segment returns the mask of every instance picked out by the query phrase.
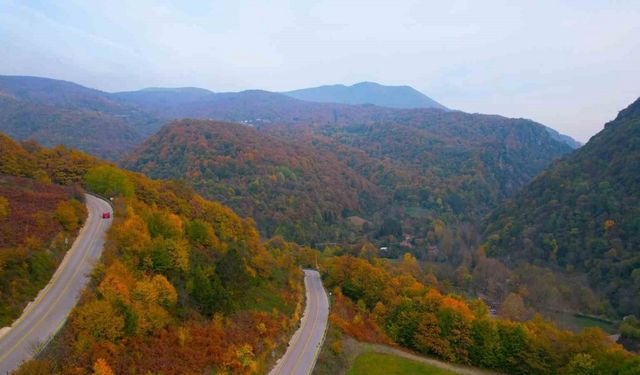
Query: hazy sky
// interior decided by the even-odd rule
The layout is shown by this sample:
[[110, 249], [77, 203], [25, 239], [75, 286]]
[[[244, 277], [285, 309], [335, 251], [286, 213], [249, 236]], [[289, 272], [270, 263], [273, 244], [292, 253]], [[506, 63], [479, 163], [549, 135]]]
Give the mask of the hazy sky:
[[279, 91], [333, 83], [350, 84], [366, 80], [389, 84], [409, 84], [452, 109], [534, 119], [584, 142], [640, 94], [640, 1], [425, 1], [241, 1], [58, 1], [0, 0], [0, 74], [36, 75], [69, 80], [106, 91], [130, 90], [151, 86], [198, 86], [221, 92], [257, 88]]

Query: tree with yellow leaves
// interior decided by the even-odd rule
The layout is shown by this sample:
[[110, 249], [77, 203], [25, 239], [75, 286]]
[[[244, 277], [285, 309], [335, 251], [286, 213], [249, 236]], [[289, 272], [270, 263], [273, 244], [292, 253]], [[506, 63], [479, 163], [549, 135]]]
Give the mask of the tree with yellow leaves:
[[98, 358], [95, 362], [93, 366], [93, 375], [114, 375], [113, 371], [109, 365], [104, 359], [100, 358]]
[[112, 341], [116, 340], [122, 336], [125, 322], [123, 316], [113, 307], [111, 303], [105, 300], [95, 300], [77, 308], [72, 319], [72, 326], [81, 334], [88, 334], [97, 339]]

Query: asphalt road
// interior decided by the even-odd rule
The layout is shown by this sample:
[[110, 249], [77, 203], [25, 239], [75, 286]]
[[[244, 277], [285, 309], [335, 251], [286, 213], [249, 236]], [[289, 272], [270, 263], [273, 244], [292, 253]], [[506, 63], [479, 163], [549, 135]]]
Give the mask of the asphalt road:
[[53, 276], [49, 284], [40, 292], [35, 301], [28, 305], [21, 316], [8, 331], [0, 336], [0, 374], [4, 375], [14, 370], [23, 362], [29, 359], [48, 342], [53, 335], [62, 327], [68, 315], [77, 302], [81, 292], [89, 280], [90, 274], [95, 263], [99, 258], [104, 244], [105, 234], [111, 223], [111, 219], [102, 219], [102, 212], [112, 212], [110, 205], [105, 201], [90, 195], [85, 195], [88, 212], [88, 217], [78, 236]]
[[306, 292], [306, 304], [300, 327], [292, 337], [289, 343], [289, 347], [283, 357], [281, 357], [269, 375], [285, 375], [302, 374], [306, 375], [311, 373], [320, 350], [324, 337], [324, 333], [326, 328], [329, 310], [329, 305], [328, 298], [322, 284], [320, 275], [317, 271], [311, 270], [304, 270], [305, 276], [304, 280]]

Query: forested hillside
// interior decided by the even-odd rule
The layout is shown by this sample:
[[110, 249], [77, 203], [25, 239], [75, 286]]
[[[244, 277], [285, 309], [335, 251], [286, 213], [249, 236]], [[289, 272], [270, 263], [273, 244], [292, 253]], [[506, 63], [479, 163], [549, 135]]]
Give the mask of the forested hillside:
[[[79, 193], [71, 188], [23, 177], [18, 177], [5, 174], [14, 171], [6, 164], [0, 161], [0, 301], [0, 327], [9, 326], [14, 319], [18, 317], [28, 302], [34, 299], [40, 289], [46, 285], [68, 249], [71, 242], [84, 221], [87, 214]], [[0, 146], [6, 146], [6, 140], [0, 136]]]
[[516, 196], [487, 217], [484, 222], [488, 254], [501, 258], [513, 264], [524, 262], [550, 266], [557, 270], [586, 273], [592, 285], [606, 295], [620, 314], [640, 314], [640, 99], [624, 110], [599, 133], [580, 149], [556, 162]]
[[93, 159], [81, 153], [67, 150], [61, 147], [54, 149], [44, 149], [34, 143], [18, 144], [0, 132], [0, 227], [0, 290], [3, 302], [0, 306], [0, 326], [6, 326], [19, 316], [26, 304], [33, 299], [42, 287], [47, 284], [87, 215], [80, 191], [74, 186], [80, 179], [75, 172], [76, 168], [86, 169], [94, 163]]
[[424, 219], [436, 217], [449, 222], [473, 219], [485, 213], [502, 199], [512, 194], [529, 181], [555, 158], [571, 151], [570, 147], [551, 138], [543, 126], [530, 121], [509, 119], [498, 116], [474, 115], [458, 112], [446, 112], [435, 110], [407, 110], [399, 112], [389, 111], [364, 122], [340, 121], [335, 125], [297, 126], [271, 126], [268, 131], [279, 135], [313, 143], [322, 148], [336, 152], [353, 168], [386, 190], [387, 196], [392, 197], [397, 212], [390, 213], [399, 220], [409, 219], [412, 215], [422, 222], [407, 228], [414, 232], [424, 225]]
[[[302, 102], [280, 95], [257, 91], [207, 97], [211, 102], [193, 102], [193, 109], [189, 104], [164, 108], [167, 116], [186, 115], [231, 119], [256, 128], [262, 135], [245, 127], [244, 132], [265, 143], [261, 148], [268, 154], [274, 153], [274, 139], [296, 146], [290, 151], [301, 152], [300, 158], [308, 160], [308, 155], [324, 155], [312, 158], [315, 166], [307, 165], [301, 167], [322, 170], [319, 175], [332, 176], [333, 181], [313, 190], [299, 189], [300, 183], [288, 182], [288, 189], [322, 207], [330, 207], [333, 213], [343, 213], [345, 217], [358, 216], [359, 227], [368, 222], [358, 236], [381, 237], [392, 236], [391, 241], [400, 241], [403, 231], [423, 239], [437, 219], [450, 223], [475, 220], [496, 206], [498, 202], [526, 184], [555, 158], [571, 151], [571, 147], [553, 138], [544, 127], [531, 121], [430, 109], [416, 110], [401, 110], [375, 107], [335, 105]], [[247, 179], [251, 174], [250, 169], [221, 172], [219, 163], [205, 164], [205, 155], [221, 155], [233, 158], [235, 148], [242, 150], [246, 147], [239, 138], [222, 141], [215, 137], [197, 142], [193, 139], [162, 136], [151, 139], [127, 159], [126, 165], [156, 176], [190, 179], [195, 170], [212, 180], [214, 176], [232, 173], [230, 177]], [[281, 233], [294, 240], [320, 239], [331, 242], [341, 239], [332, 230], [326, 234], [307, 224], [302, 224], [302, 235], [289, 229]], [[355, 173], [383, 195], [373, 194], [371, 189], [363, 189], [360, 197], [346, 200], [331, 191], [349, 191], [363, 183], [343, 182]], [[170, 159], [157, 162], [162, 143], [174, 143], [177, 152]], [[192, 153], [189, 146], [192, 142], [198, 144], [198, 164], [188, 157], [181, 159], [179, 155]], [[203, 176], [196, 176], [199, 192], [210, 194], [213, 188], [202, 184]], [[271, 163], [290, 169], [290, 162], [277, 157]], [[261, 207], [262, 201], [249, 194], [237, 200], [251, 198], [254, 207]], [[277, 226], [264, 227], [265, 221], [254, 215], [263, 230], [269, 233]], [[324, 215], [323, 210], [307, 211], [316, 217]], [[230, 200], [229, 192], [224, 200], [235, 207], [240, 207]], [[278, 212], [270, 211], [264, 214], [278, 218]], [[136, 96], [141, 101], [147, 95], [140, 91]], [[378, 195], [381, 199], [369, 200], [371, 195]], [[248, 208], [242, 208], [241, 213], [249, 213]], [[227, 125], [233, 129], [242, 129], [237, 126]]]
[[113, 100], [109, 94], [68, 82], [36, 77], [0, 76], [0, 130], [16, 139], [22, 140], [33, 139], [47, 146], [55, 146], [61, 144], [82, 150], [91, 154], [113, 160], [131, 149], [162, 124], [156, 117], [145, 112], [132, 105]]
[[432, 275], [423, 273], [415, 259], [408, 254], [402, 261], [394, 263], [376, 258], [368, 260], [349, 256], [329, 257], [323, 263], [325, 284], [332, 289], [334, 298], [329, 322], [340, 332], [328, 336], [328, 361], [339, 362], [342, 351], [343, 335], [349, 335], [365, 342], [386, 343], [392, 342], [414, 351], [453, 362], [487, 368], [510, 374], [597, 374], [626, 375], [637, 374], [640, 369], [638, 357], [626, 352], [598, 328], [587, 329], [579, 334], [558, 330], [554, 325], [538, 317], [523, 323], [489, 316], [486, 304], [479, 300], [468, 300], [457, 295], [440, 292], [438, 282]]
[[[0, 159], [0, 171], [65, 185], [78, 185], [94, 192], [115, 197], [116, 214], [101, 261], [93, 276], [93, 287], [86, 291], [61, 332], [41, 359], [25, 364], [19, 373], [62, 373], [112, 370], [116, 373], [156, 373], [175, 374], [213, 372], [249, 373], [264, 372], [272, 362], [271, 352], [282, 348], [298, 318], [302, 286], [295, 258], [305, 251], [282, 240], [263, 243], [251, 221], [241, 219], [225, 206], [203, 199], [182, 184], [151, 180], [139, 174], [124, 171], [75, 151], [59, 148], [51, 150], [41, 148], [33, 143], [20, 145], [3, 136], [3, 153]], [[20, 202], [11, 198], [9, 209]]]
[[80, 149], [91, 154], [113, 160], [117, 159], [124, 153], [129, 151], [143, 140], [143, 136], [121, 119], [113, 116], [107, 116], [97, 112], [63, 109], [56, 107], [17, 100], [13, 98], [0, 96], [0, 130], [13, 138], [23, 140], [34, 140], [46, 146], [55, 146], [61, 144], [71, 147]]
[[332, 153], [301, 144], [296, 144], [264, 134], [250, 127], [240, 124], [198, 120], [181, 120], [173, 123], [148, 139], [122, 163], [125, 167], [142, 172], [154, 178], [171, 178], [188, 180], [202, 195], [229, 205], [244, 216], [253, 218], [266, 236], [281, 235], [301, 243], [316, 242], [323, 239], [335, 239], [343, 237], [345, 223], [342, 212], [357, 213], [361, 210], [371, 212], [381, 205], [381, 197], [376, 187], [351, 169]]

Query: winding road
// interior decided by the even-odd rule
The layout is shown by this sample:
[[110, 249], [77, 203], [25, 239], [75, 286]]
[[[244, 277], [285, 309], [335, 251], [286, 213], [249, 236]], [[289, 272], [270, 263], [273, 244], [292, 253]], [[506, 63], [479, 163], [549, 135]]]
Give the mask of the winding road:
[[305, 276], [304, 280], [306, 291], [306, 304], [300, 327], [292, 337], [289, 343], [289, 347], [284, 355], [276, 364], [270, 375], [307, 375], [311, 373], [313, 369], [323, 341], [326, 328], [329, 311], [329, 303], [327, 295], [323, 287], [320, 275], [317, 271], [311, 270], [304, 270]]
[[88, 218], [71, 248], [66, 255], [47, 286], [40, 291], [34, 302], [30, 303], [19, 318], [14, 323], [10, 329], [0, 333], [0, 374], [4, 375], [14, 370], [23, 362], [29, 359], [46, 345], [64, 324], [70, 312], [77, 302], [82, 291], [88, 282], [94, 265], [100, 257], [105, 239], [105, 234], [111, 223], [111, 219], [102, 219], [102, 212], [109, 212], [113, 216], [111, 206], [105, 201], [90, 195], [86, 194], [85, 201], [88, 211]]

